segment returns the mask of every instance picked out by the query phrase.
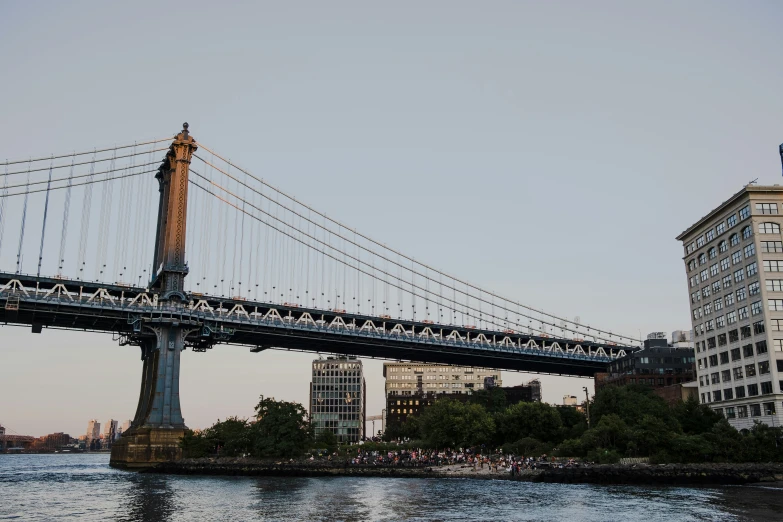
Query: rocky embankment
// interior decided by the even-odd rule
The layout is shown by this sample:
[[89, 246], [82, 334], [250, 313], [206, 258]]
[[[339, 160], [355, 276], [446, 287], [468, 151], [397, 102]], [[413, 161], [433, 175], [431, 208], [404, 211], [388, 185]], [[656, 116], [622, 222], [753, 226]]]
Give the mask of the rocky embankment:
[[531, 479], [536, 482], [569, 483], [663, 485], [675, 484], [732, 485], [783, 481], [783, 464], [776, 463], [722, 464], [703, 463], [699, 464], [629, 465], [596, 465], [573, 468], [560, 468], [544, 470]]
[[491, 472], [488, 467], [480, 468], [461, 464], [436, 467], [378, 466], [368, 465], [357, 466], [335, 461], [317, 460], [299, 460], [295, 461], [242, 458], [199, 458], [163, 463], [144, 472], [195, 475], [256, 476], [288, 476], [311, 477], [340, 476], [414, 478], [464, 478], [494, 480], [514, 480], [532, 482], [610, 484], [665, 485], [677, 484], [704, 485], [734, 485], [764, 482], [783, 482], [783, 464], [738, 464], [598, 465], [581, 466], [576, 468], [549, 468], [533, 470], [522, 470], [521, 474], [513, 478], [507, 471]]

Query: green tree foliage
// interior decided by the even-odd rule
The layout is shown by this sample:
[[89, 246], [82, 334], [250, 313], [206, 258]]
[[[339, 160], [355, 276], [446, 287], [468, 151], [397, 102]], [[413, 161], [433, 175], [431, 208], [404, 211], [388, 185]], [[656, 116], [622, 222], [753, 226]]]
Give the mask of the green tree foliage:
[[325, 429], [319, 433], [315, 440], [314, 448], [322, 448], [326, 449], [329, 453], [333, 453], [337, 451], [338, 445], [338, 441], [337, 437], [334, 432], [329, 429]]
[[498, 436], [502, 441], [515, 441], [521, 438], [528, 437], [543, 441], [557, 441], [561, 435], [562, 422], [561, 417], [556, 408], [544, 403], [535, 402], [531, 403], [520, 402], [509, 407], [496, 416]]
[[650, 387], [639, 385], [628, 385], [626, 386], [608, 386], [603, 388], [596, 394], [593, 402], [590, 407], [592, 425], [597, 426], [603, 416], [611, 414], [620, 417], [627, 425], [634, 426], [640, 422], [643, 416], [648, 415], [661, 419], [668, 425], [672, 424], [673, 418], [672, 411], [662, 398], [654, 394]]
[[259, 457], [296, 457], [302, 455], [310, 445], [312, 441], [312, 430], [307, 418], [307, 413], [302, 404], [276, 400], [262, 397], [255, 408], [257, 416], [257, 422], [252, 426], [253, 454]]
[[582, 436], [587, 429], [587, 420], [585, 414], [576, 409], [576, 408], [564, 406], [557, 406], [556, 410], [560, 416], [562, 426], [560, 440], [578, 438]]
[[506, 408], [506, 396], [504, 391], [500, 388], [495, 387], [495, 388], [476, 390], [470, 396], [468, 402], [471, 404], [478, 404], [484, 407], [486, 411], [491, 414], [495, 414], [502, 411]]
[[438, 448], [453, 447], [467, 447], [481, 445], [491, 441], [494, 433], [495, 426], [491, 415], [480, 404], [468, 404], [448, 399], [442, 399], [437, 401], [423, 412], [419, 418], [420, 431], [424, 441], [429, 447]]

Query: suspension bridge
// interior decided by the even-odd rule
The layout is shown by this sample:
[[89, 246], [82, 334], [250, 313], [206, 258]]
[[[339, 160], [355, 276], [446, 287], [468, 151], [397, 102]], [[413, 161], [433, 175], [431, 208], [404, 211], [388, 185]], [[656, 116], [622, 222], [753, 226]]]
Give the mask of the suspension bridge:
[[28, 326], [34, 334], [48, 328], [112, 333], [121, 345], [139, 346], [143, 363], [139, 401], [132, 428], [112, 449], [111, 465], [133, 468], [179, 456], [178, 441], [185, 429], [179, 402], [179, 364], [181, 351], [204, 352], [220, 344], [245, 345], [256, 353], [271, 348], [474, 366], [575, 376], [591, 376], [640, 341], [531, 307], [438, 270], [342, 223], [287, 194], [194, 139], [185, 123], [178, 135], [99, 149], [4, 162], [0, 192], [0, 324]]

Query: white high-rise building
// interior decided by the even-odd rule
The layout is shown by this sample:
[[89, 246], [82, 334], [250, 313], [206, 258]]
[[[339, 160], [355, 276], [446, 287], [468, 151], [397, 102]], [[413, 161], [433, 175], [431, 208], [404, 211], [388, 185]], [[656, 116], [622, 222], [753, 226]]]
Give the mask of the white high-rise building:
[[772, 426], [781, 426], [783, 422], [783, 234], [783, 187], [747, 185], [678, 236], [683, 245], [683, 258], [689, 285], [689, 296], [700, 400], [725, 416], [733, 426], [739, 429], [750, 428], [756, 420]]
[[101, 424], [95, 419], [91, 419], [93, 420], [88, 421], [87, 433], [86, 434], [86, 439], [88, 443], [92, 440], [96, 440], [100, 438], [100, 430]]
[[109, 419], [104, 426], [104, 434], [103, 438], [106, 443], [111, 444], [116, 437], [117, 431], [118, 421], [113, 419]]

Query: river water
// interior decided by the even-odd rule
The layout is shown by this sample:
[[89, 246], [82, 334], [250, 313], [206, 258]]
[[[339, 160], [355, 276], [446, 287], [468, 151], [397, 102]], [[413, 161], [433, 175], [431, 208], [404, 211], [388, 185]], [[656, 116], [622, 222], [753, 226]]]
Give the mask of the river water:
[[648, 487], [536, 484], [520, 482], [459, 479], [311, 478], [194, 477], [149, 475], [115, 470], [109, 467], [107, 454], [0, 455], [0, 520], [158, 521], [331, 520], [363, 521], [367, 520], [552, 521], [628, 521], [783, 520], [783, 486], [752, 486], [717, 488]]

